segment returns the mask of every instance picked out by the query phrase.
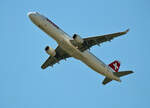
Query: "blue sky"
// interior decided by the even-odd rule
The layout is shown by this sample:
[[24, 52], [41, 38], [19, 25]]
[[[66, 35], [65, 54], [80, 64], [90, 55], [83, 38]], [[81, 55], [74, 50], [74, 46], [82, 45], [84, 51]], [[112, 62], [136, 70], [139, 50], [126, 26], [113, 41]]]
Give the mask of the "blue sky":
[[[149, 0], [112, 0], [114, 1], [106, 0], [77, 0], [73, 1], [69, 0], [43, 0], [39, 1], [35, 0], [0, 0], [0, 7], [1, 12], [0, 19], [1, 23], [0, 30], [0, 47], [1, 51], [0, 58], [0, 108], [68, 108], [97, 108], [101, 107], [106, 108], [133, 108], [150, 107], [149, 102], [150, 92], [150, 84], [149, 86], [150, 78], [149, 66], [150, 56], [150, 16], [149, 9], [150, 11]], [[121, 66], [120, 71], [127, 70], [132, 70], [136, 73], [122, 78], [122, 84], [114, 81], [105, 86], [101, 84], [104, 78], [104, 77], [95, 72], [79, 61], [69, 57], [68, 61], [61, 61], [59, 65], [57, 64], [52, 68], [44, 70], [40, 68], [41, 64], [47, 59], [48, 56], [43, 49], [48, 45], [56, 49], [57, 45], [53, 39], [49, 37], [32, 23], [26, 14], [31, 11], [37, 11], [48, 17], [50, 19], [71, 36], [75, 33], [79, 34], [81, 37], [85, 37], [117, 32], [130, 28], [130, 32], [128, 34], [113, 40], [112, 42], [105, 42], [101, 47], [95, 46], [90, 51], [107, 64], [117, 59], [121, 61]]]

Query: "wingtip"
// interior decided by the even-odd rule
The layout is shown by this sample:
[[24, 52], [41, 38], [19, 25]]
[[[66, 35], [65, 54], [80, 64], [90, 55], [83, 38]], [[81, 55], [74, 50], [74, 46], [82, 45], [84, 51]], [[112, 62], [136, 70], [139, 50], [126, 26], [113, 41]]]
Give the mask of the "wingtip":
[[45, 65], [44, 67], [42, 64], [41, 69], [45, 69]]
[[102, 82], [102, 85], [106, 85], [108, 83]]
[[130, 72], [131, 74], [135, 72], [133, 71]]
[[129, 32], [130, 29], [128, 28], [125, 32], [125, 33]]

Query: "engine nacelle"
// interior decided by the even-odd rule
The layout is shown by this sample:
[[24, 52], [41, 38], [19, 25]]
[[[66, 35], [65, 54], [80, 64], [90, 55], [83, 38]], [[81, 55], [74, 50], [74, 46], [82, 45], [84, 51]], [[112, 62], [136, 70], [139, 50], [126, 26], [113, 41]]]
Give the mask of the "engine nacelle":
[[79, 35], [75, 34], [74, 33], [73, 38], [78, 44], [82, 44], [84, 41]]
[[47, 54], [51, 56], [55, 56], [56, 55], [56, 51], [52, 48], [48, 46], [46, 46], [45, 50]]

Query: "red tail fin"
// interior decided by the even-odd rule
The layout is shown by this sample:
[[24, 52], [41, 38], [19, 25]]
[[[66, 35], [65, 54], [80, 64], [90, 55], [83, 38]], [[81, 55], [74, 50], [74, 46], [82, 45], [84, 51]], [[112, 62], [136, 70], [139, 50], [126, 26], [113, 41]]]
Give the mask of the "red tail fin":
[[109, 63], [109, 67], [111, 67], [115, 72], [119, 72], [118, 71], [120, 67], [120, 62], [116, 60], [110, 64]]

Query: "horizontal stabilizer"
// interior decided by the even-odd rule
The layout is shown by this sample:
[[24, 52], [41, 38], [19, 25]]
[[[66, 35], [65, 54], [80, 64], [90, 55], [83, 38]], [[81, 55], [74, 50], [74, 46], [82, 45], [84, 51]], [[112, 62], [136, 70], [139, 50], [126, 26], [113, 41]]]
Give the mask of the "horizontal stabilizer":
[[104, 85], [112, 81], [112, 79], [105, 77], [105, 78], [102, 83]]
[[[114, 72], [113, 74], [118, 77], [120, 77], [133, 73], [133, 71], [121, 71], [119, 72]], [[106, 77], [103, 81], [102, 84], [104, 85], [112, 81], [112, 79]]]
[[121, 72], [117, 72], [113, 73], [115, 76], [120, 77], [133, 73], [133, 71], [119, 71]]

